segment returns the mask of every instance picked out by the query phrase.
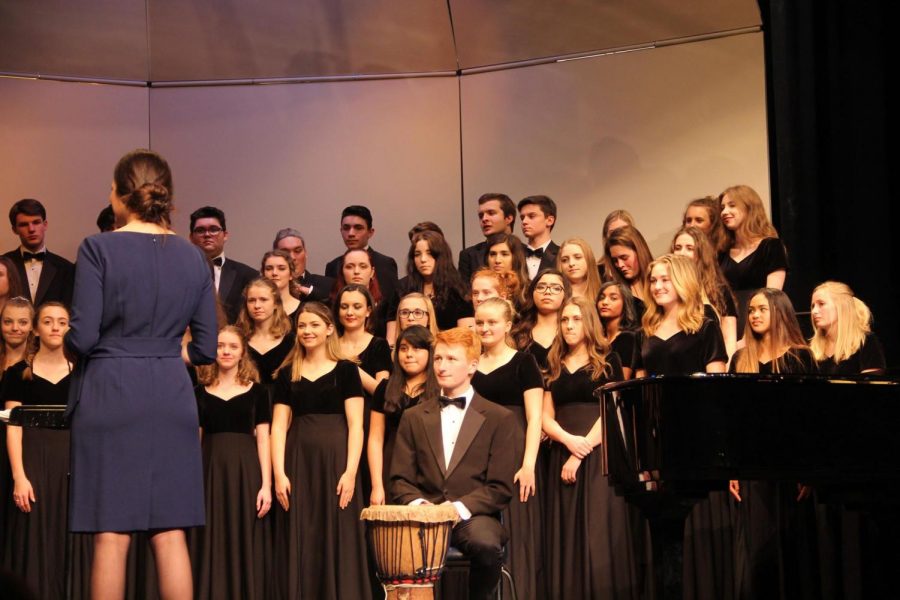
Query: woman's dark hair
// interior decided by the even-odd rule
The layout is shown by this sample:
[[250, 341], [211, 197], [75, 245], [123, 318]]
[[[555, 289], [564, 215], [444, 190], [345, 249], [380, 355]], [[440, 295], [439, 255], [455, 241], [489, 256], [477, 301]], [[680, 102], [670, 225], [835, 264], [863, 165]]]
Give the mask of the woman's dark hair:
[[384, 409], [385, 414], [395, 414], [401, 412], [407, 408], [408, 400], [405, 393], [406, 379], [406, 374], [400, 365], [399, 349], [401, 344], [406, 343], [418, 349], [427, 349], [429, 353], [426, 369], [426, 381], [416, 391], [421, 392], [415, 396], [422, 396], [424, 400], [436, 398], [440, 395], [440, 386], [437, 381], [433, 367], [434, 345], [434, 337], [427, 328], [419, 325], [413, 325], [400, 332], [396, 341], [392, 371], [386, 385]]
[[351, 284], [344, 285], [336, 295], [332, 306], [332, 310], [335, 327], [339, 336], [344, 336], [345, 329], [340, 319], [340, 304], [342, 296], [346, 293], [353, 292], [357, 292], [363, 295], [367, 306], [370, 310], [370, 315], [366, 319], [364, 325], [364, 330], [371, 333], [371, 328], [374, 321], [374, 312], [375, 308], [372, 296], [367, 288], [359, 284]]
[[[607, 289], [616, 286], [622, 298], [623, 306], [619, 322], [619, 331], [635, 331], [641, 328], [641, 319], [642, 315], [637, 315], [634, 304], [634, 299], [629, 286], [617, 281], [608, 281], [601, 285], [594, 305], [599, 304], [600, 295]], [[601, 316], [600, 319], [604, 329], [604, 334], [606, 334], [606, 324]]]
[[[345, 257], [352, 252], [365, 252], [369, 258], [370, 265], [373, 271], [375, 268], [373, 256], [371, 249], [348, 249], [342, 256], [339, 264], [335, 281], [331, 294], [331, 301], [334, 302], [338, 295], [338, 293], [344, 289], [348, 283], [344, 277], [343, 270]], [[368, 288], [370, 294], [373, 301], [373, 307], [382, 301], [383, 298], [376, 274], [371, 278]]]
[[424, 292], [425, 280], [415, 267], [415, 256], [416, 246], [419, 241], [425, 241], [435, 261], [435, 266], [432, 276], [433, 295], [432, 301], [436, 309], [440, 310], [446, 307], [451, 294], [454, 290], [460, 298], [466, 298], [466, 291], [459, 273], [453, 263], [452, 251], [442, 235], [432, 231], [421, 231], [412, 237], [407, 259], [408, 291]]
[[496, 233], [489, 236], [486, 241], [484, 266], [490, 267], [490, 251], [493, 246], [501, 244], [505, 244], [510, 250], [512, 257], [512, 270], [517, 276], [522, 283], [529, 281], [525, 250], [525, 246], [518, 237], [513, 234], [503, 233]]
[[171, 172], [168, 164], [162, 156], [150, 150], [138, 149], [127, 154], [120, 159], [115, 168], [113, 177], [116, 195], [121, 198], [127, 209], [143, 221], [168, 227], [171, 221], [170, 217], [173, 207], [172, 203], [174, 191]]
[[0, 265], [3, 265], [6, 269], [6, 275], [8, 283], [8, 291], [5, 297], [8, 298], [14, 298], [26, 295], [25, 294], [24, 287], [18, 269], [11, 259], [5, 256], [0, 256]]
[[535, 288], [545, 275], [551, 275], [559, 277], [564, 288], [562, 306], [572, 295], [571, 285], [565, 276], [558, 270], [554, 268], [547, 268], [539, 272], [526, 289], [522, 309], [518, 311], [519, 318], [513, 327], [510, 334], [517, 349], [524, 351], [532, 342], [532, 330], [536, 324], [538, 312], [534, 302]]

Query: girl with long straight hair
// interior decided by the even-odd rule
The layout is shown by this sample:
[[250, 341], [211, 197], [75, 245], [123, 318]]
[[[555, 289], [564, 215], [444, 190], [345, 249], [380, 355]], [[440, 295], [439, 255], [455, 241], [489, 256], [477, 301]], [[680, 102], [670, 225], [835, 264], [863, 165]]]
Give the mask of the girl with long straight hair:
[[823, 374], [883, 374], [887, 366], [881, 344], [871, 328], [873, 317], [867, 305], [855, 296], [850, 287], [843, 283], [832, 281], [826, 281], [815, 288], [812, 295], [811, 308], [811, 319], [815, 332], [809, 344]]
[[549, 350], [558, 333], [558, 314], [563, 303], [571, 297], [571, 287], [567, 279], [557, 269], [546, 269], [538, 273], [527, 288], [525, 303], [517, 321], [513, 327], [511, 334], [517, 349], [528, 352], [534, 356], [542, 369], [546, 369]]
[[635, 370], [640, 364], [640, 337], [637, 331], [640, 327], [640, 316], [636, 314], [633, 299], [629, 287], [616, 281], [609, 281], [602, 284], [598, 293], [596, 304], [605, 337], [610, 344], [612, 350], [618, 354], [623, 364], [623, 375], [626, 380], [631, 379], [634, 375]]
[[246, 287], [243, 294], [244, 301], [236, 324], [248, 342], [248, 355], [253, 361], [260, 375], [260, 382], [270, 386], [274, 380], [274, 374], [294, 345], [294, 336], [290, 320], [284, 309], [281, 295], [275, 282], [270, 279], [261, 277], [250, 282]]
[[606, 241], [604, 249], [606, 260], [612, 268], [612, 274], [614, 279], [630, 286], [631, 291], [636, 301], [640, 302], [639, 307], [642, 309], [649, 293], [645, 286], [649, 265], [653, 258], [649, 248], [641, 233], [635, 227], [628, 226], [613, 230]]
[[558, 252], [556, 268], [568, 279], [571, 286], [573, 296], [583, 296], [592, 300], [596, 298], [600, 287], [601, 281], [594, 254], [589, 244], [583, 238], [570, 238], [562, 243]]
[[[505, 233], [497, 233], [488, 237], [486, 241], [487, 246], [485, 254], [485, 261], [484, 266], [488, 267], [497, 272], [512, 271], [523, 285], [530, 280], [528, 273], [524, 245], [516, 235]], [[520, 295], [515, 301], [520, 305], [524, 299]]]
[[301, 597], [334, 600], [341, 598], [371, 599], [367, 550], [363, 528], [358, 516], [364, 504], [360, 491], [360, 461], [364, 440], [364, 410], [363, 391], [356, 363], [343, 359], [332, 313], [324, 304], [307, 301], [299, 310], [295, 345], [277, 373], [275, 388], [271, 440], [275, 495], [278, 503], [275, 513], [275, 596], [285, 598]]
[[473, 313], [471, 306], [467, 300], [465, 286], [452, 260], [452, 253], [445, 239], [441, 234], [431, 231], [423, 231], [413, 235], [407, 258], [407, 275], [400, 283], [399, 287], [401, 296], [409, 292], [420, 292], [430, 298], [436, 312], [434, 316], [439, 330], [447, 329], [458, 326], [471, 326]]
[[434, 335], [422, 325], [412, 325], [401, 330], [398, 336], [390, 377], [380, 382], [374, 393], [370, 417], [370, 427], [367, 445], [368, 462], [372, 481], [372, 491], [370, 495], [370, 505], [385, 504], [391, 475], [391, 460], [397, 429], [404, 411], [424, 401], [437, 398], [440, 394], [440, 387], [434, 374], [433, 361]]

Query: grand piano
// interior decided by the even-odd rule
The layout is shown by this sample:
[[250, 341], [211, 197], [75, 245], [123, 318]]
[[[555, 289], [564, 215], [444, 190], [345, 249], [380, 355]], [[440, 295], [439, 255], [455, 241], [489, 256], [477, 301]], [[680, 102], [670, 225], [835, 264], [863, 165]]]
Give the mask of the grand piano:
[[818, 499], [867, 509], [896, 545], [900, 494], [900, 382], [883, 378], [780, 375], [722, 375], [660, 376], [610, 384], [598, 389], [603, 415], [603, 468], [618, 493], [643, 510], [651, 529], [657, 598], [682, 598], [682, 539], [685, 519], [695, 503], [713, 490], [725, 490], [729, 479], [804, 482], [815, 486]]

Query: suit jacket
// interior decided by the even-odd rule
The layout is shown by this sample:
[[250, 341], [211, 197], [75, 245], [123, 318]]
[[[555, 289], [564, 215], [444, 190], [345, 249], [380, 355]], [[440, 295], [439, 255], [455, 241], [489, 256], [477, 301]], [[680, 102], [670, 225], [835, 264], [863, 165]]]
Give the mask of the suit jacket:
[[260, 276], [259, 271], [247, 265], [226, 257], [222, 266], [218, 291], [218, 295], [230, 324], [234, 324], [239, 315], [243, 298], [242, 293], [247, 284]]
[[336, 281], [331, 277], [327, 277], [311, 273], [307, 270], [302, 276], [296, 280], [297, 284], [308, 287], [312, 285], [312, 292], [301, 300], [305, 301], [310, 300], [328, 303], [330, 295]]
[[485, 265], [485, 259], [487, 252], [487, 241], [482, 241], [461, 251], [459, 255], [458, 270], [467, 288], [471, 285], [471, 277], [473, 273]]
[[476, 393], [466, 411], [449, 465], [445, 469], [441, 422], [441, 405], [434, 399], [404, 411], [399, 427], [392, 456], [391, 497], [396, 504], [407, 504], [419, 497], [436, 504], [446, 501], [461, 501], [473, 515], [494, 515], [507, 506], [512, 497], [516, 450], [513, 433], [517, 428], [512, 411], [485, 399]]
[[[397, 289], [398, 279], [398, 274], [397, 263], [392, 257], [379, 253], [370, 247], [375, 275], [381, 291], [382, 297], [386, 299], [392, 298]], [[325, 276], [336, 279], [342, 266], [343, 254], [326, 264]]]
[[545, 269], [552, 268], [556, 268], [557, 257], [560, 247], [555, 242], [551, 241], [544, 252], [538, 269], [538, 273]]
[[[33, 304], [36, 308], [45, 302], [52, 301], [63, 302], [67, 307], [71, 306], [74, 283], [75, 265], [65, 258], [47, 251], [44, 259], [40, 277]], [[12, 260], [16, 266], [28, 297], [30, 297], [25, 265], [20, 249], [16, 248], [4, 255]]]

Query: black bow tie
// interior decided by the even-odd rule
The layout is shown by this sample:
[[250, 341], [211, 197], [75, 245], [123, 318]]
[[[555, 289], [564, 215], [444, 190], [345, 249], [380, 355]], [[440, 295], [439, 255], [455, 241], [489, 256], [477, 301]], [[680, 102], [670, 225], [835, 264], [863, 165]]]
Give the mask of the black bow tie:
[[442, 408], [452, 405], [456, 406], [461, 410], [465, 410], [466, 404], [466, 397], [464, 396], [455, 398], [451, 398], [444, 396], [440, 396], [439, 402], [440, 402]]
[[33, 260], [42, 261], [45, 259], [46, 252], [45, 251], [34, 253], [23, 251], [22, 255], [25, 261]]
[[215, 258], [212, 261], [213, 265], [217, 267], [222, 267], [224, 261], [223, 257], [220, 256]]
[[542, 258], [544, 252], [544, 248], [533, 249], [526, 246], [525, 249], [526, 255], [528, 258], [533, 257]]

